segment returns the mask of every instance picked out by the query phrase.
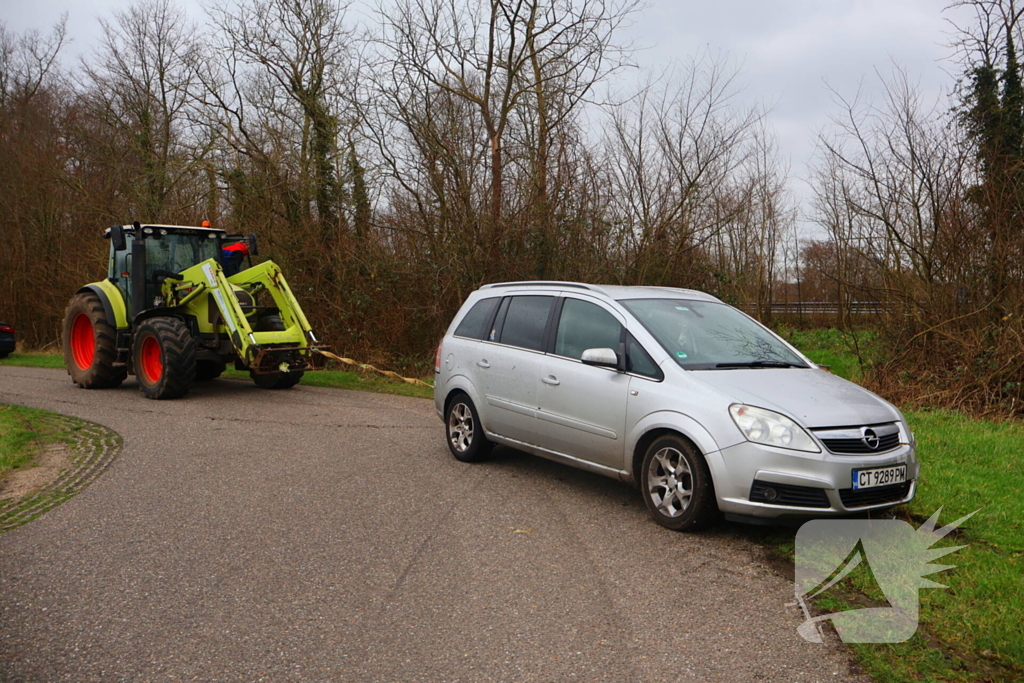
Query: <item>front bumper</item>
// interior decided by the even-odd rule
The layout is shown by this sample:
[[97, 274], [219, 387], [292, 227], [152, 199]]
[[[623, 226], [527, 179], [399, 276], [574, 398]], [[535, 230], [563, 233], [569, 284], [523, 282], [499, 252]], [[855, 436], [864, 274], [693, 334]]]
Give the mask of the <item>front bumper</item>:
[[[745, 442], [708, 455], [708, 464], [712, 472], [719, 508], [728, 515], [766, 519], [822, 517], [848, 515], [871, 510], [882, 510], [913, 500], [920, 469], [913, 446], [905, 444], [889, 452], [876, 455], [837, 455], [829, 453], [805, 453]], [[906, 463], [908, 483], [886, 488], [851, 490], [851, 471]], [[780, 489], [795, 491], [786, 504], [773, 503], [750, 499], [759, 497], [755, 481], [760, 485], [778, 484]], [[874, 495], [861, 495], [872, 491]]]

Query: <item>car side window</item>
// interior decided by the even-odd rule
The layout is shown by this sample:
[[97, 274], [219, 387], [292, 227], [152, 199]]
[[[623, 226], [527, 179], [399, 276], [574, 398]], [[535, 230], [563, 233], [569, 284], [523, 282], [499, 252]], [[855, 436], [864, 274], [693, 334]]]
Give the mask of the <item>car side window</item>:
[[630, 334], [627, 339], [627, 371], [631, 373], [659, 380], [663, 378], [663, 374], [660, 368], [638, 342]]
[[487, 336], [487, 327], [491, 321], [494, 313], [501, 301], [501, 297], [493, 297], [478, 301], [465, 316], [459, 324], [454, 333], [455, 336], [464, 337], [472, 339], [481, 340]]
[[500, 333], [500, 343], [538, 351], [543, 350], [543, 338], [550, 310], [554, 297], [548, 296], [513, 296], [508, 306]]
[[557, 330], [554, 354], [579, 360], [585, 350], [595, 348], [609, 348], [618, 352], [622, 326], [612, 314], [600, 306], [576, 298], [565, 298], [562, 309]]

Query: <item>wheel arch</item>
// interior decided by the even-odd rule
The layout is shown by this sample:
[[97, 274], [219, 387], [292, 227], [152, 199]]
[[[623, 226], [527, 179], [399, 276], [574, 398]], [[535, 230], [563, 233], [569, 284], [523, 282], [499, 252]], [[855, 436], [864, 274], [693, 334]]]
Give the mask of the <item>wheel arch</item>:
[[126, 312], [120, 292], [109, 280], [86, 285], [77, 290], [75, 294], [92, 293], [99, 298], [104, 310], [106, 322], [117, 330], [126, 329], [128, 325]]
[[638, 475], [647, 449], [653, 441], [662, 436], [670, 434], [678, 436], [688, 441], [708, 462], [713, 484], [718, 474], [708, 456], [719, 451], [718, 444], [707, 430], [695, 420], [683, 414], [670, 411], [662, 411], [647, 416], [634, 427], [630, 437], [631, 448], [627, 451], [629, 455], [627, 462], [629, 478], [635, 484], [638, 480]]
[[456, 375], [449, 378], [446, 384], [442, 409], [442, 417], [447, 414], [448, 408], [454, 396], [459, 393], [463, 393], [467, 395], [473, 403], [481, 420], [482, 425], [486, 432], [486, 426], [483, 424], [484, 420], [484, 410], [482, 404], [482, 399], [471, 380], [464, 375]]

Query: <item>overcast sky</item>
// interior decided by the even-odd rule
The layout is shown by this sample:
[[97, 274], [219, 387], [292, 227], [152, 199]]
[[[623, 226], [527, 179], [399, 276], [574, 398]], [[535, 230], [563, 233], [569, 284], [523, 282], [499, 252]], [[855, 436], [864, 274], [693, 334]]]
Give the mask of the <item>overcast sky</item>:
[[[640, 65], [657, 69], [673, 60], [683, 60], [704, 50], [725, 54], [742, 66], [742, 99], [751, 103], [760, 101], [773, 105], [770, 119], [793, 175], [792, 189], [800, 201], [809, 195], [804, 182], [818, 135], [836, 109], [828, 84], [849, 97], [859, 90], [867, 99], [880, 90], [876, 70], [888, 75], [897, 63], [919, 84], [927, 102], [936, 99], [951, 87], [954, 79], [949, 73], [949, 28], [942, 10], [949, 0], [686, 0], [647, 0], [648, 7], [639, 14], [627, 32], [639, 44], [647, 47], [636, 55]], [[0, 0], [0, 18], [13, 30], [48, 29], [67, 11], [72, 44], [67, 54], [73, 58], [91, 49], [98, 37], [97, 17], [110, 15], [110, 10], [130, 4], [129, 0]], [[196, 0], [182, 2], [194, 19], [203, 18]], [[356, 4], [353, 18], [369, 17]]]

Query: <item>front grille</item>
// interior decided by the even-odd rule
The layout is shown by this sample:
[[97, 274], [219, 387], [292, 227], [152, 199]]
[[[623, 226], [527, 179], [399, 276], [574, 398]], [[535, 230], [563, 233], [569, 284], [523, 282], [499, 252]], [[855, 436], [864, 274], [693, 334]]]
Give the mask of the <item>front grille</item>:
[[872, 449], [859, 438], [845, 438], [821, 439], [829, 451], [838, 454], [866, 454], [883, 453], [899, 447], [899, 432], [888, 435], [880, 436], [878, 446]]
[[861, 427], [844, 427], [818, 428], [812, 430], [831, 453], [843, 455], [867, 455], [884, 453], [897, 449], [900, 445], [900, 431], [897, 423], [871, 424]]
[[839, 490], [840, 499], [845, 507], [850, 508], [871, 506], [902, 501], [909, 493], [911, 482], [907, 481], [899, 484], [863, 489], [843, 489]]
[[[825, 490], [820, 488], [774, 483], [755, 480], [750, 491], [749, 500], [753, 502], [759, 502], [785, 506], [819, 508], [829, 508], [830, 504]], [[776, 496], [773, 500], [769, 500], [766, 494], [768, 488], [775, 489]]]

